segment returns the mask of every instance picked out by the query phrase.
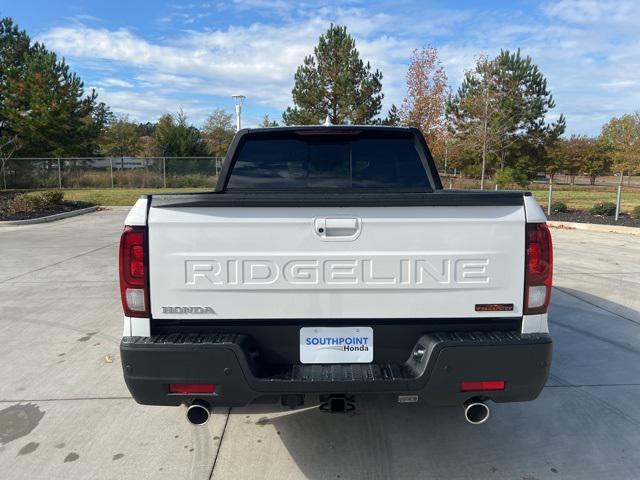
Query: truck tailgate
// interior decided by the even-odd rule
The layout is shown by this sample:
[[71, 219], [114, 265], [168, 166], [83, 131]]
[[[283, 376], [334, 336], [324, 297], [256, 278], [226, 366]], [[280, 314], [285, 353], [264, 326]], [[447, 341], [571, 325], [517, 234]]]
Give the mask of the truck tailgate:
[[[208, 206], [155, 208], [153, 202], [148, 215], [150, 295], [151, 313], [155, 319], [316, 319], [517, 317], [522, 315], [523, 294], [525, 213], [523, 205], [457, 206], [247, 207]], [[486, 304], [499, 305], [500, 311], [483, 311]]]

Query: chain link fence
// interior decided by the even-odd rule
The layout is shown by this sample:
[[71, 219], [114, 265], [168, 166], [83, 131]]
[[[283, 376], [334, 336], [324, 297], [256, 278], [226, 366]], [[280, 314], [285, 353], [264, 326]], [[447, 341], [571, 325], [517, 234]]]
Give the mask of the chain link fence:
[[[126, 157], [27, 158], [0, 159], [0, 190], [69, 189], [103, 190], [132, 189], [214, 189], [222, 166], [223, 157]], [[514, 185], [497, 185], [494, 178], [487, 178], [484, 183], [485, 190], [520, 189], [531, 190], [549, 214], [553, 202], [565, 202], [568, 207], [585, 211], [599, 202], [616, 203], [616, 220], [621, 213], [629, 213], [635, 208], [640, 206], [640, 177], [637, 172], [623, 177], [612, 175], [600, 176], [592, 180], [589, 176], [556, 174], [552, 184], [548, 174], [541, 173], [526, 186]], [[480, 189], [480, 180], [454, 170], [440, 173], [444, 189]], [[100, 199], [95, 202], [113, 201], [113, 199]]]
[[2, 159], [0, 166], [0, 184], [3, 189], [72, 188], [164, 188], [215, 187], [222, 163], [223, 157], [77, 157], [75, 158], [20, 158]]

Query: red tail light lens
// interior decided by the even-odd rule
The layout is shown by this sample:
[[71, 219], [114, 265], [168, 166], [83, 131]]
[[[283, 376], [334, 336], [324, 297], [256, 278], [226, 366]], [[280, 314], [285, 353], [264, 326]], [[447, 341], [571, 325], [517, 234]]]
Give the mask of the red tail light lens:
[[502, 380], [498, 381], [480, 381], [462, 382], [460, 388], [461, 391], [496, 391], [505, 389], [505, 381]]
[[196, 393], [209, 394], [213, 394], [215, 391], [215, 385], [211, 384], [175, 384], [171, 383], [173, 384], [169, 384], [169, 389], [170, 393], [183, 394], [191, 394]]
[[523, 314], [528, 315], [547, 313], [551, 295], [553, 262], [551, 232], [546, 224], [526, 224], [526, 262], [524, 304]]
[[146, 227], [126, 226], [122, 234], [120, 243], [119, 262], [121, 298], [125, 315], [133, 317], [148, 317], [148, 303], [146, 265]]
[[144, 278], [144, 247], [141, 245], [132, 245], [130, 253], [130, 277], [137, 279]]

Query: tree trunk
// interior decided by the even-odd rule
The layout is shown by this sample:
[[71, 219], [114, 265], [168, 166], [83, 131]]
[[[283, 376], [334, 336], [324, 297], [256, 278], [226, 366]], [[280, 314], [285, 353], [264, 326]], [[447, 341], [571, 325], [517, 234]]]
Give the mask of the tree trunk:
[[486, 140], [483, 142], [482, 159], [481, 178], [480, 189], [483, 190], [484, 188], [485, 169], [486, 165]]
[[445, 149], [444, 168], [444, 172], [446, 175], [447, 171], [448, 153], [448, 140], [445, 140]]
[[487, 145], [487, 127], [488, 119], [487, 121], [488, 105], [488, 100], [487, 96], [486, 87], [485, 88], [484, 116], [483, 123], [483, 138], [482, 159], [481, 180], [480, 187], [482, 191], [484, 188], [484, 183], [486, 163]]

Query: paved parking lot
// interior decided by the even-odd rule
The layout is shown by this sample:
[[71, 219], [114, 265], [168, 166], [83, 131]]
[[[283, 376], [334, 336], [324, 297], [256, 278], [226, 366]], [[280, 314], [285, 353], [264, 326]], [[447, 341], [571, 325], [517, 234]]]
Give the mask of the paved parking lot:
[[359, 399], [357, 413], [346, 416], [324, 414], [315, 409], [276, 410], [254, 407], [215, 412], [206, 427], [189, 427], [180, 408], [142, 407], [131, 400], [122, 379], [118, 348], [122, 325], [117, 279], [117, 242], [126, 210], [114, 209], [48, 224], [0, 228], [0, 473], [1, 478], [24, 479], [146, 479], [150, 478], [231, 479], [247, 478], [384, 479], [398, 478], [579, 479], [640, 479], [640, 237], [631, 235], [554, 230], [556, 269], [551, 324], [555, 345], [552, 375], [540, 398], [532, 403], [493, 405], [491, 419], [481, 427], [465, 423], [460, 408], [429, 409], [421, 405], [397, 405], [390, 399]]

